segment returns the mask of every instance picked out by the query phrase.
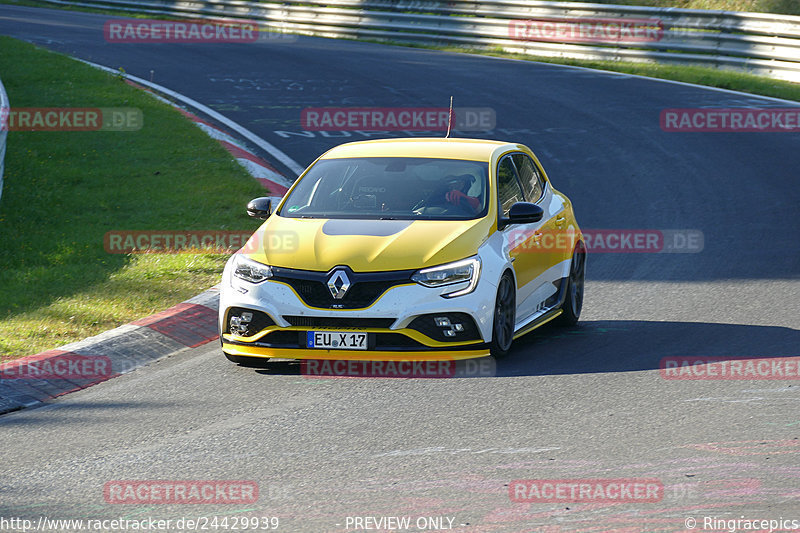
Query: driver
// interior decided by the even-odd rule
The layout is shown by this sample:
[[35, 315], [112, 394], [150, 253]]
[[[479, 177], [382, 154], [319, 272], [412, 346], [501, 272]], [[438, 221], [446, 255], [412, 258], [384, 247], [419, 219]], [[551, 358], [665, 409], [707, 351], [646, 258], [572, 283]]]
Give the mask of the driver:
[[448, 187], [448, 191], [445, 196], [447, 202], [454, 205], [469, 207], [475, 214], [480, 208], [481, 203], [479, 198], [467, 195], [467, 192], [475, 181], [475, 177], [470, 174], [464, 174], [457, 176], [453, 175], [447, 176], [446, 180]]

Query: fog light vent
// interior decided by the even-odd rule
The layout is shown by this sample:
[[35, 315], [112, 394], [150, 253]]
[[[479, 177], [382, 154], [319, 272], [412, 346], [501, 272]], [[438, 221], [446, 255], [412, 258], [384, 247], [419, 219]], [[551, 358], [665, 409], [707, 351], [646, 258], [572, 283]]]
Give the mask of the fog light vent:
[[474, 320], [469, 314], [458, 312], [440, 313], [419, 316], [411, 322], [408, 327], [416, 330], [435, 340], [442, 341], [452, 342], [480, 340], [480, 336]]
[[243, 337], [249, 337], [258, 333], [267, 327], [274, 324], [274, 321], [265, 313], [258, 311], [234, 307], [230, 309], [228, 321], [228, 332], [235, 335]]

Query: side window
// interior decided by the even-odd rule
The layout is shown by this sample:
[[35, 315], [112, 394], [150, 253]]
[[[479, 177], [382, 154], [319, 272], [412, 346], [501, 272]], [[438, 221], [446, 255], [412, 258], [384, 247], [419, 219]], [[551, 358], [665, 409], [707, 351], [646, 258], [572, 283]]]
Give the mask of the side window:
[[527, 155], [519, 153], [513, 155], [514, 162], [518, 170], [520, 179], [527, 201], [534, 203], [539, 200], [543, 192], [544, 184], [544, 180], [541, 176], [537, 168], [531, 159]]
[[510, 156], [505, 156], [498, 165], [497, 179], [498, 181], [498, 195], [501, 213], [503, 217], [507, 217], [511, 205], [524, 199], [523, 192], [518, 181], [515, 169]]

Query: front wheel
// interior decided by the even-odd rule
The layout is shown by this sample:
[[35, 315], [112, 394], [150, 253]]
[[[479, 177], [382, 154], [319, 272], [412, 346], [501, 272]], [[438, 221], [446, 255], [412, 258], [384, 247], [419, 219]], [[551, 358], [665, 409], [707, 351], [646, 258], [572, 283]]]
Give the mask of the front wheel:
[[574, 250], [571, 263], [569, 276], [566, 281], [568, 285], [566, 291], [565, 301], [562, 305], [562, 314], [558, 317], [558, 321], [561, 325], [568, 326], [574, 326], [578, 322], [582, 307], [584, 292], [586, 257], [586, 250], [582, 243], [579, 243]]
[[514, 280], [510, 274], [506, 271], [501, 278], [498, 287], [494, 316], [492, 335], [492, 340], [490, 346], [490, 351], [491, 355], [498, 359], [505, 357], [509, 351], [513, 340], [515, 325], [516, 297], [516, 292]]

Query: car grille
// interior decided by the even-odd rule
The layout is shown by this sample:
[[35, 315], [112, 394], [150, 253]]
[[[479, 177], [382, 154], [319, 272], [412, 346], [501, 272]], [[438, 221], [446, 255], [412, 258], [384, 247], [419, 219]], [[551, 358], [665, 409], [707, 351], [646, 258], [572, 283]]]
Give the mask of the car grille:
[[376, 349], [392, 350], [393, 349], [416, 349], [427, 350], [431, 349], [421, 343], [402, 334], [396, 333], [376, 333]]
[[395, 318], [355, 318], [333, 317], [284, 316], [283, 318], [293, 326], [316, 328], [388, 328], [395, 322]]
[[[354, 272], [346, 267], [338, 267], [329, 272], [319, 272], [273, 267], [273, 281], [282, 282], [292, 287], [307, 306], [319, 308], [358, 309], [370, 306], [389, 289], [398, 285], [411, 283], [411, 276], [416, 270], [385, 272]], [[327, 285], [328, 280], [334, 270], [343, 269], [350, 281], [350, 287], [342, 299], [334, 299]]]
[[267, 334], [259, 341], [253, 343], [253, 345], [260, 346], [265, 346], [277, 348], [305, 348], [305, 332], [291, 331], [283, 331], [277, 330]]

